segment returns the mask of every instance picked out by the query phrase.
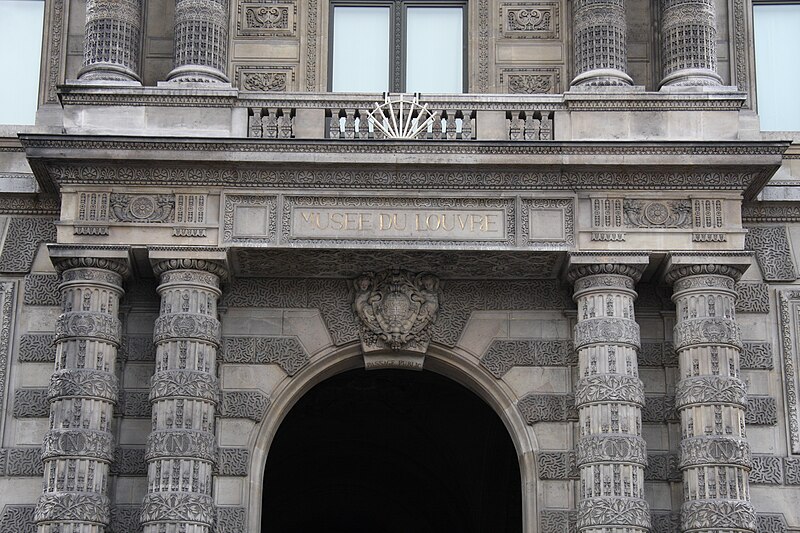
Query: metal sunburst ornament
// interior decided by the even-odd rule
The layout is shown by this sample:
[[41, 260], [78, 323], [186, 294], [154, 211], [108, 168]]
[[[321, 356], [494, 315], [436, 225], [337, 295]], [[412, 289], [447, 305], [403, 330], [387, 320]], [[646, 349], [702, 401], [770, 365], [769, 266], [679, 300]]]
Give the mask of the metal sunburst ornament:
[[390, 95], [385, 92], [383, 105], [375, 102], [375, 109], [368, 114], [368, 121], [388, 139], [416, 139], [420, 134], [427, 133], [429, 127], [436, 120], [437, 114], [428, 110], [428, 104], [420, 105], [416, 94], [409, 98], [408, 94]]

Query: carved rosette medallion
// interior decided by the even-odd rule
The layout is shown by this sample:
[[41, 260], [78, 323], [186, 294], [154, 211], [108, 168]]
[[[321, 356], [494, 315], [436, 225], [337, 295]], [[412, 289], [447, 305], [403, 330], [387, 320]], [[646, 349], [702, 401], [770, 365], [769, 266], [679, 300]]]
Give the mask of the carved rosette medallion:
[[220, 326], [217, 316], [217, 304], [220, 293], [220, 276], [226, 274], [222, 266], [211, 261], [186, 259], [160, 262], [153, 267], [161, 282], [157, 290], [161, 297], [161, 309], [154, 328], [154, 341], [156, 345], [156, 370], [151, 380], [149, 399], [152, 405], [152, 431], [147, 442], [146, 460], [148, 464], [148, 492], [144, 499], [141, 521], [144, 533], [178, 532], [186, 522], [193, 523], [191, 533], [210, 533], [213, 529], [215, 507], [211, 496], [213, 471], [217, 461], [217, 449], [214, 428], [217, 407], [220, 402], [219, 384], [215, 375]]
[[77, 257], [67, 258], [54, 257], [54, 263], [62, 272], [61, 295], [63, 312], [57, 321], [55, 339], [55, 369], [51, 377], [47, 398], [50, 403], [50, 429], [43, 438], [42, 456], [44, 475], [43, 492], [38, 501], [34, 519], [39, 531], [68, 531], [72, 533], [90, 533], [103, 530], [109, 522], [110, 504], [107, 492], [110, 465], [114, 456], [114, 440], [111, 428], [113, 409], [118, 397], [118, 382], [115, 372], [117, 350], [120, 344], [119, 301], [123, 293], [121, 285], [126, 269], [125, 263], [112, 260]]
[[635, 285], [647, 258], [635, 257], [636, 265], [597, 263], [576, 253], [572, 258], [575, 264], [570, 270], [568, 277], [574, 284], [574, 299], [578, 306], [578, 321], [574, 328], [574, 344], [578, 354], [578, 380], [575, 392], [575, 404], [578, 409], [579, 431], [576, 458], [580, 479], [578, 514], [578, 528], [585, 533], [612, 531], [623, 533], [637, 533], [650, 530], [650, 517], [648, 507], [644, 499], [644, 469], [647, 463], [646, 447], [641, 434], [641, 409], [645, 402], [643, 385], [638, 375], [639, 328], [634, 318]]
[[735, 283], [742, 272], [730, 266], [695, 264], [673, 268], [666, 276], [673, 284], [677, 318], [673, 338], [679, 361], [680, 380], [676, 386], [675, 401], [681, 424], [681, 439], [679, 467], [683, 473], [684, 499], [681, 514], [682, 530], [702, 532], [733, 531], [755, 531], [755, 514], [749, 499], [748, 473], [751, 468], [750, 450], [745, 431], [746, 387], [739, 374], [740, 354], [742, 347], [738, 326], [735, 319]]
[[436, 320], [441, 299], [440, 284], [437, 277], [429, 273], [414, 273], [404, 270], [388, 270], [377, 273], [367, 272], [354, 280], [354, 294], [353, 309], [360, 322], [362, 345], [365, 353], [381, 351], [425, 353], [431, 339], [430, 327]]

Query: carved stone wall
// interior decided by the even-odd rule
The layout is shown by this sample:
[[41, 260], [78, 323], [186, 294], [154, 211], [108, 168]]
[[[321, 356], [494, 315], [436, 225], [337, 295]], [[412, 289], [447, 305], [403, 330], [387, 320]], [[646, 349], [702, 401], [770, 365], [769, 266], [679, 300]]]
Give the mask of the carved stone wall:
[[145, 533], [211, 533], [215, 516], [214, 501], [212, 497], [212, 474], [218, 459], [216, 438], [214, 432], [216, 409], [219, 399], [219, 388], [216, 376], [217, 353], [220, 343], [220, 326], [217, 316], [217, 303], [220, 293], [220, 278], [225, 272], [218, 264], [202, 260], [175, 260], [157, 263], [154, 269], [160, 277], [158, 292], [161, 297], [161, 310], [154, 328], [154, 341], [156, 345], [156, 370], [151, 382], [152, 430], [147, 442], [148, 491], [144, 501], [141, 519]]
[[750, 446], [747, 440], [745, 410], [747, 403], [745, 384], [740, 377], [740, 356], [742, 345], [738, 326], [735, 319], [735, 282], [742, 273], [737, 268], [723, 265], [679, 266], [668, 273], [668, 280], [675, 282], [673, 298], [677, 311], [674, 340], [679, 359], [680, 380], [676, 387], [676, 407], [680, 415], [681, 429], [680, 467], [683, 472], [684, 496], [681, 517], [682, 531], [756, 531], [756, 513], [749, 500], [749, 472], [751, 468]]
[[595, 264], [575, 267], [570, 273], [575, 289], [574, 298], [578, 306], [578, 321], [575, 327], [575, 348], [578, 353], [578, 381], [575, 394], [575, 401], [579, 416], [579, 437], [576, 460], [580, 473], [579, 501], [577, 521], [578, 528], [583, 532], [602, 533], [613, 530], [622, 533], [644, 532], [650, 529], [650, 516], [648, 506], [644, 499], [644, 472], [647, 461], [646, 445], [641, 435], [642, 423], [641, 410], [645, 400], [643, 385], [638, 376], [637, 352], [640, 347], [639, 328], [634, 318], [635, 283], [641, 275], [641, 270], [631, 266], [618, 264]]
[[34, 520], [39, 532], [92, 533], [103, 531], [110, 521], [110, 501], [107, 493], [110, 465], [114, 457], [114, 440], [111, 428], [114, 407], [118, 394], [118, 382], [115, 372], [116, 356], [120, 341], [119, 301], [122, 294], [122, 280], [127, 266], [115, 260], [83, 258], [55, 258], [54, 262], [62, 272], [61, 290], [64, 313], [58, 319], [55, 333], [56, 361], [47, 396], [50, 402], [50, 426], [43, 443], [42, 456], [44, 463], [44, 488], [37, 504]]
[[84, 43], [84, 66], [79, 74], [79, 78], [85, 80], [116, 81], [139, 81], [138, 71], [142, 21], [142, 0], [88, 0], [86, 4], [86, 35]]

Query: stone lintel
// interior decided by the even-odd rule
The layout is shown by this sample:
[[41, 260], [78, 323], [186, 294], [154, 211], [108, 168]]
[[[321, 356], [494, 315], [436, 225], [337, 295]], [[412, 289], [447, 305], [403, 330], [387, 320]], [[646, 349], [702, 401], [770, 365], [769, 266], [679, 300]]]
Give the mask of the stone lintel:
[[565, 269], [568, 271], [581, 266], [601, 264], [618, 264], [633, 267], [643, 271], [646, 268], [650, 260], [649, 253], [643, 252], [585, 251], [568, 253], [568, 259]]
[[154, 266], [163, 261], [174, 260], [178, 259], [183, 260], [194, 260], [211, 262], [223, 267], [227, 270], [229, 262], [228, 259], [228, 249], [223, 248], [211, 247], [151, 246], [147, 248], [150, 263]]

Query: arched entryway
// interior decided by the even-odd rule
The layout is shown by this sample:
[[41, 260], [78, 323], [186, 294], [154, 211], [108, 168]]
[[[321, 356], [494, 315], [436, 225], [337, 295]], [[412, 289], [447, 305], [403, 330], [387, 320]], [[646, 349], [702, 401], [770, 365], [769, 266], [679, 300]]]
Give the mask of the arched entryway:
[[336, 532], [435, 533], [450, 531], [464, 533], [522, 531], [522, 490], [518, 456], [508, 432], [497, 414], [479, 397], [461, 385], [441, 375], [429, 371], [371, 370], [356, 369], [341, 373], [316, 385], [299, 399], [281, 423], [270, 447], [263, 482], [262, 533]]

